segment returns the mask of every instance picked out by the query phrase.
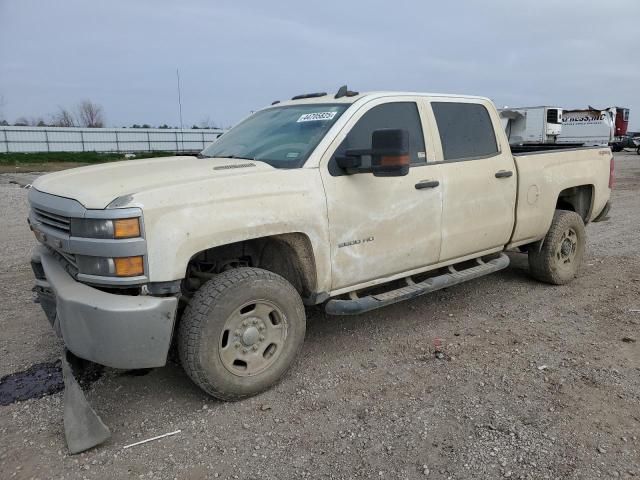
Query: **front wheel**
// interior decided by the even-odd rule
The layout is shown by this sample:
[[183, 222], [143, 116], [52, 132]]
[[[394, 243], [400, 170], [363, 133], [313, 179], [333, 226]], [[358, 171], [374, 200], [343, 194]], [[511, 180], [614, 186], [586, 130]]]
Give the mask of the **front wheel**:
[[530, 272], [534, 278], [544, 282], [559, 285], [567, 283], [576, 276], [585, 251], [585, 227], [582, 219], [576, 212], [561, 210], [556, 210], [551, 226], [544, 239], [542, 249], [532, 248], [528, 254]]
[[306, 327], [305, 311], [301, 298], [293, 286], [282, 277], [266, 270], [254, 268], [238, 268], [222, 273], [203, 285], [192, 298], [180, 322], [178, 334], [178, 349], [182, 366], [190, 378], [207, 393], [223, 400], [237, 400], [260, 393], [275, 384], [289, 368], [303, 344]]

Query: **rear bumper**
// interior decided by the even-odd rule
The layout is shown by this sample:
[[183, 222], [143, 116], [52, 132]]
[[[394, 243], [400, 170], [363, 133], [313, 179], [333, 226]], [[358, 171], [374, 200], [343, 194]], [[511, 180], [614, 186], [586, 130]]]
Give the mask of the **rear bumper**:
[[160, 367], [165, 364], [171, 341], [177, 306], [177, 297], [130, 296], [107, 293], [74, 280], [45, 248], [40, 247], [32, 258], [34, 272], [41, 271], [43, 278], [36, 280], [36, 292], [50, 302], [42, 292], [49, 292], [55, 303], [54, 329], [60, 333], [68, 349], [78, 357], [109, 367], [127, 369]]
[[611, 203], [608, 201], [603, 209], [593, 221], [594, 222], [599, 222], [608, 220], [608, 215], [611, 207]]

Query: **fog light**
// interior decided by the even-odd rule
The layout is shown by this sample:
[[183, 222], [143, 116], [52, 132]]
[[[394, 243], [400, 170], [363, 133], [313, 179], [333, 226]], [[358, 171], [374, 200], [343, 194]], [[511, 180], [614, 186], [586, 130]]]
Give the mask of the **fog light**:
[[80, 273], [91, 275], [104, 276], [114, 276], [114, 268], [113, 259], [109, 258], [89, 256], [77, 255], [76, 258], [78, 268]]
[[123, 277], [139, 276], [144, 274], [143, 256], [135, 256], [133, 257], [128, 257], [114, 258], [115, 272], [116, 276]]

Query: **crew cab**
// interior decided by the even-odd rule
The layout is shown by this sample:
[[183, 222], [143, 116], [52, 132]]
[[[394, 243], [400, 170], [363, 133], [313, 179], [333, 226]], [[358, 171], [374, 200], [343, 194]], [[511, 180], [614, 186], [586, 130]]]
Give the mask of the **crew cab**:
[[545, 282], [562, 285], [576, 276], [585, 248], [585, 224], [606, 218], [613, 179], [613, 157], [609, 148], [601, 147], [512, 154], [498, 112], [489, 99], [471, 96], [393, 92], [357, 93], [342, 87], [335, 96], [324, 93], [301, 95], [255, 112], [197, 155], [118, 162], [68, 170], [39, 177], [30, 189], [30, 225], [41, 245], [32, 258], [39, 301], [68, 349], [80, 358], [122, 370], [165, 366], [171, 344], [176, 343], [182, 366], [191, 379], [208, 394], [229, 401], [257, 394], [279, 381], [300, 349], [305, 335], [305, 305], [323, 304], [328, 314], [359, 314], [508, 267], [507, 249], [528, 253], [532, 276]]

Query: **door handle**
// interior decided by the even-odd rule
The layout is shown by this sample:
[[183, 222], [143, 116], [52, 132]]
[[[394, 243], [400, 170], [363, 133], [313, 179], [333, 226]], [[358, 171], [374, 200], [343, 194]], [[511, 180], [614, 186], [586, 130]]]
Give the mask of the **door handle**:
[[421, 189], [434, 188], [439, 186], [439, 181], [435, 180], [430, 180], [428, 181], [422, 181], [414, 185], [416, 189]]
[[495, 175], [496, 178], [507, 178], [512, 176], [514, 172], [505, 170], [501, 170], [495, 173]]

